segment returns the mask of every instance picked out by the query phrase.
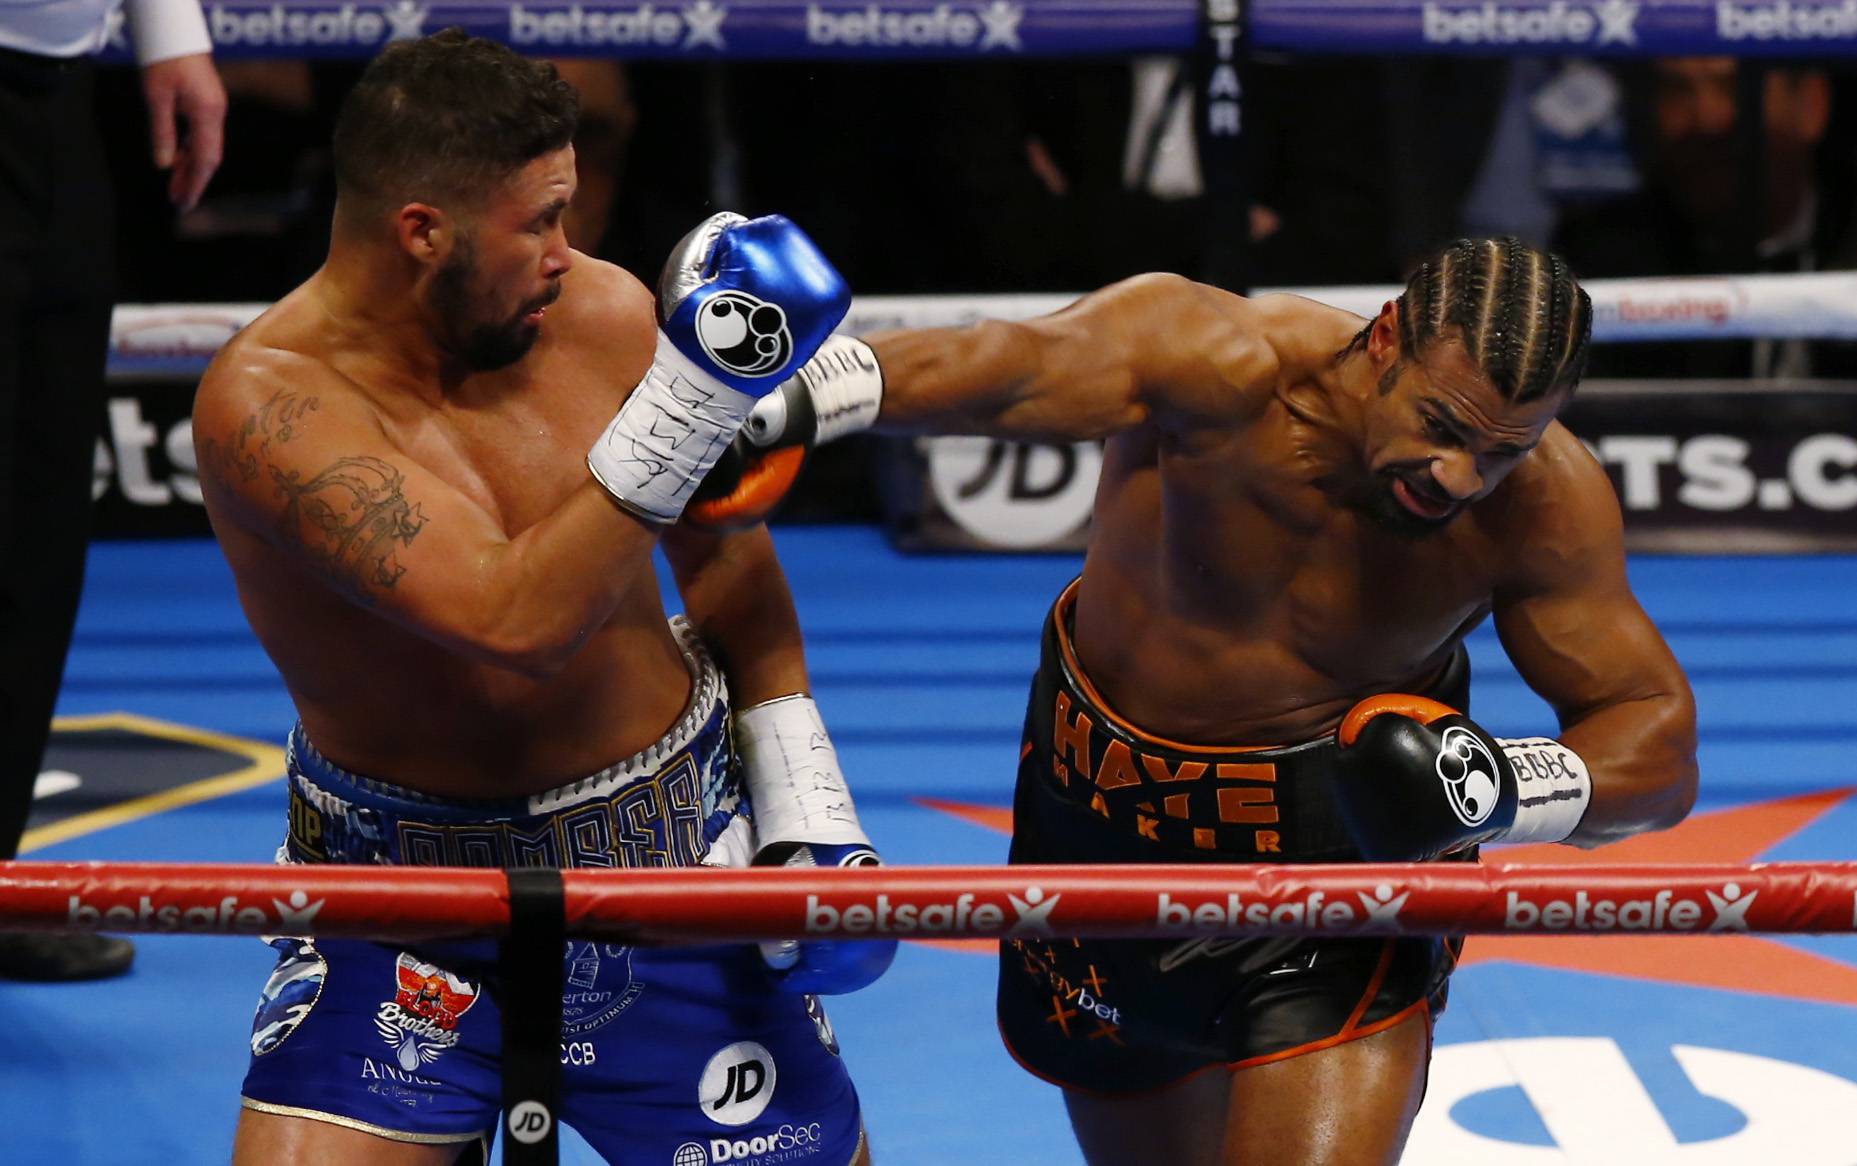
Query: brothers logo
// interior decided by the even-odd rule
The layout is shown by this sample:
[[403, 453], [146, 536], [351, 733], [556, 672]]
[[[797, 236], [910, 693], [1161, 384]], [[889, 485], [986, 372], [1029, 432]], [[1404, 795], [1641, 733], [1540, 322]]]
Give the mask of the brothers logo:
[[480, 997], [480, 986], [403, 951], [396, 957], [396, 989], [393, 1000], [380, 1003], [373, 1021], [382, 1039], [394, 1049], [401, 1069], [412, 1073], [459, 1043], [458, 1024]]

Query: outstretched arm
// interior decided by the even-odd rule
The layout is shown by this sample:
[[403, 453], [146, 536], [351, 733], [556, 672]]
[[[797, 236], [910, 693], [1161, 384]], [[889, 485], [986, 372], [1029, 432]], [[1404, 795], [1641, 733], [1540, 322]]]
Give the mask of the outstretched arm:
[[964, 327], [894, 331], [861, 340], [835, 336], [783, 391], [757, 405], [748, 431], [758, 445], [821, 442], [873, 424], [890, 431], [976, 434], [1023, 440], [1074, 441], [1102, 438], [1151, 420], [1166, 424], [1225, 418], [1241, 405], [1242, 390], [1276, 373], [1276, 360], [1253, 301], [1173, 275], [1149, 274], [1110, 285], [1051, 315], [1020, 322], [986, 321]]
[[1560, 721], [1559, 740], [1583, 759], [1592, 777], [1591, 802], [1569, 842], [1592, 847], [1643, 831], [1666, 828], [1681, 820], [1693, 805], [1697, 786], [1695, 705], [1686, 677], [1666, 643], [1632, 594], [1626, 577], [1621, 514], [1605, 474], [1575, 441], [1555, 443], [1557, 495], [1530, 508], [1531, 535], [1512, 579], [1496, 596], [1495, 626], [1508, 654], [1526, 682], [1555, 709]]

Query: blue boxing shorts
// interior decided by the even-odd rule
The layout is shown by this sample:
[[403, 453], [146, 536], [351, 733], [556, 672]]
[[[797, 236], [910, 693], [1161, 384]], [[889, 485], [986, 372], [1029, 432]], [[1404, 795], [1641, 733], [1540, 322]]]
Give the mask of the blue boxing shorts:
[[[841, 1165], [851, 1161], [864, 1141], [859, 1103], [820, 1001], [781, 992], [751, 944], [661, 950], [569, 939], [564, 950], [562, 1118], [610, 1162]], [[629, 867], [743, 864], [753, 845], [730, 736], [727, 686], [693, 632], [680, 620], [672, 621], [695, 680], [690, 705], [661, 742], [588, 778], [526, 798], [492, 801], [442, 799], [345, 772], [319, 755], [298, 726], [288, 747], [289, 831], [282, 857], [287, 861], [477, 866]], [[254, 1018], [243, 1105], [257, 1111], [325, 1121], [402, 1143], [479, 1143], [485, 1155], [500, 1114], [500, 987], [493, 941], [454, 941], [403, 947], [358, 940], [271, 939], [279, 954]]]

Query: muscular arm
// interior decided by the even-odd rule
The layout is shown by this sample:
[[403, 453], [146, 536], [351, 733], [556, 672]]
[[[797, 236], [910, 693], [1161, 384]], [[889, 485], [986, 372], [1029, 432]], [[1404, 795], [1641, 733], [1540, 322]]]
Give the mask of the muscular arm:
[[1023, 322], [985, 321], [968, 327], [890, 332], [868, 338], [883, 371], [883, 400], [876, 424], [890, 430], [969, 433], [1028, 440], [1072, 441], [1102, 438], [1154, 418], [1226, 417], [1236, 406], [1237, 390], [1275, 373], [1275, 358], [1258, 325], [1254, 302], [1172, 275], [1143, 275], [1109, 286], [1054, 314]]
[[1560, 740], [1583, 758], [1593, 778], [1592, 801], [1570, 842], [1589, 847], [1680, 822], [1694, 803], [1697, 783], [1695, 705], [1686, 677], [1664, 640], [1631, 593], [1626, 576], [1620, 509], [1603, 472], [1570, 436], [1558, 430], [1561, 440], [1542, 446], [1554, 495], [1523, 506], [1529, 536], [1518, 553], [1515, 576], [1496, 596], [1495, 625], [1506, 650], [1526, 682], [1555, 708], [1561, 723]]
[[246, 530], [296, 560], [311, 575], [357, 604], [464, 656], [542, 678], [557, 670], [607, 618], [649, 565], [658, 532], [617, 506], [591, 476], [549, 515], [512, 538], [483, 506], [393, 445], [357, 392], [324, 366], [295, 354], [266, 350], [215, 366], [202, 385], [193, 416], [202, 485], [213, 522]]
[[800, 627], [788, 584], [765, 525], [724, 533], [680, 525], [666, 532], [662, 543], [684, 601], [686, 613], [720, 660], [729, 684], [733, 703], [738, 709], [790, 694], [809, 691]]

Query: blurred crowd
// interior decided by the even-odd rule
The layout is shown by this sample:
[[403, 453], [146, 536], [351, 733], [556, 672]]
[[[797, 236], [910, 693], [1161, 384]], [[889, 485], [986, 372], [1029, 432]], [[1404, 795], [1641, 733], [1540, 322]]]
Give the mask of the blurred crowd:
[[[568, 60], [558, 63], [584, 96], [578, 151], [581, 185], [569, 229], [575, 245], [652, 279], [670, 244], [712, 208], [785, 212], [808, 229], [862, 293], [1084, 290], [1143, 270], [1170, 270], [1229, 284], [1234, 274], [1204, 270], [1209, 229], [1240, 230], [1249, 240], [1245, 278], [1256, 287], [1401, 281], [1414, 257], [1459, 234], [1512, 234], [1562, 251], [1583, 277], [1857, 268], [1857, 135], [1852, 78], [1835, 66], [1696, 58], [1608, 64], [1579, 60], [1260, 58], [1250, 74], [1242, 166], [1249, 206], [1212, 205], [1192, 124], [1194, 77], [1175, 59], [959, 63], [675, 63]], [[264, 301], [283, 293], [321, 262], [332, 194], [326, 154], [331, 118], [359, 63], [220, 61], [230, 101], [225, 165], [202, 204], [177, 218], [140, 183], [161, 181], [136, 161], [146, 149], [132, 73], [106, 74], [102, 95], [122, 213], [119, 278], [123, 302]], [[1769, 341], [1600, 348], [1594, 374], [1734, 377], [1851, 376], [1857, 368], [1850, 346]]]

